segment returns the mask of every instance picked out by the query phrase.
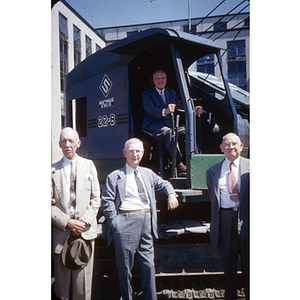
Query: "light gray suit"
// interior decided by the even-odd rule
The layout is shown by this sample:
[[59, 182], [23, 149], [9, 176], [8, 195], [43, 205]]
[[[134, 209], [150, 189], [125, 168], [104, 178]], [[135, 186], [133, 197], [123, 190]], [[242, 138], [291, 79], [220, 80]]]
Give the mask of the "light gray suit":
[[249, 296], [249, 203], [250, 197], [249, 193], [250, 187], [250, 160], [242, 157], [240, 159], [240, 170], [241, 178], [239, 206], [239, 212], [222, 210], [220, 208], [220, 191], [219, 182], [221, 171], [223, 161], [214, 165], [206, 171], [206, 180], [211, 203], [211, 214], [210, 233], [211, 247], [219, 248], [225, 272], [225, 282], [226, 286], [225, 299], [236, 299], [237, 277], [237, 267], [238, 253], [240, 253], [242, 261], [242, 268], [246, 295]]
[[126, 190], [126, 166], [121, 169], [113, 172], [107, 176], [105, 188], [103, 190], [101, 204], [101, 208], [106, 218], [108, 225], [107, 235], [108, 245], [114, 240], [114, 245], [119, 278], [120, 289], [123, 300], [133, 299], [133, 294], [130, 282], [132, 277], [131, 271], [135, 256], [139, 264], [141, 276], [141, 283], [143, 294], [145, 300], [156, 299], [155, 275], [154, 262], [153, 236], [158, 239], [157, 226], [157, 217], [155, 191], [159, 191], [167, 195], [176, 193], [171, 184], [155, 174], [152, 170], [142, 167], [138, 167], [143, 179], [149, 197], [151, 213], [120, 213], [119, 208], [125, 196]]
[[[52, 213], [52, 251], [54, 255], [55, 263], [55, 284], [57, 296], [67, 299], [70, 285], [71, 270], [67, 269], [61, 262], [61, 253], [65, 241], [70, 234], [70, 230], [66, 226], [70, 218], [68, 208], [69, 200], [67, 194], [69, 187], [66, 181], [63, 166], [63, 158], [51, 166], [51, 191]], [[88, 224], [82, 233], [82, 237], [87, 240], [94, 240], [97, 236], [97, 222], [96, 218], [100, 204], [100, 191], [96, 168], [91, 160], [85, 159], [77, 155], [76, 193], [76, 203], [75, 220], [84, 219]], [[76, 273], [76, 277], [81, 272], [84, 278], [85, 284], [85, 296], [73, 295], [73, 300], [82, 299], [90, 299], [91, 295], [92, 272], [93, 266], [93, 254], [90, 263], [82, 270], [71, 271]], [[73, 280], [73, 289], [76, 291]], [[78, 290], [78, 294], [82, 293]]]

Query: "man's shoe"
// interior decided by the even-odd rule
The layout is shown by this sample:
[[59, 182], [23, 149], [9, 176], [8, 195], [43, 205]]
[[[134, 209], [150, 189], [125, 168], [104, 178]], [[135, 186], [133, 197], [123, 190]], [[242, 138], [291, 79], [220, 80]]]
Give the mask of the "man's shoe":
[[181, 162], [180, 162], [177, 168], [178, 177], [184, 177], [188, 174], [186, 174], [186, 169], [187, 169], [186, 165], [185, 165]]

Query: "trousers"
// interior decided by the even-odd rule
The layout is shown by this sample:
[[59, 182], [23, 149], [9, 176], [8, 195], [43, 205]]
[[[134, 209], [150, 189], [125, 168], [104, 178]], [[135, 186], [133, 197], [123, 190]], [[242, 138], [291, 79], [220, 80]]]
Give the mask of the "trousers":
[[120, 212], [117, 216], [116, 225], [113, 234], [113, 239], [116, 258], [116, 262], [118, 273], [119, 283], [121, 295], [123, 300], [133, 300], [133, 290], [131, 285], [132, 275], [132, 270], [134, 263], [134, 258], [136, 258], [139, 266], [141, 277], [141, 285], [144, 300], [156, 300], [155, 268], [154, 263], [154, 254], [153, 237], [151, 231], [151, 213], [149, 212], [128, 213]]
[[71, 270], [64, 266], [62, 262], [62, 254], [54, 254], [55, 274], [55, 292], [58, 297], [64, 300], [70, 299], [70, 291], [71, 285], [73, 290], [72, 297], [73, 300], [91, 300], [92, 292], [92, 283], [94, 260], [94, 253], [95, 241], [93, 240], [91, 241], [92, 247], [92, 255], [87, 265], [83, 269], [75, 270]]
[[[172, 134], [172, 130], [170, 127], [164, 126], [159, 128], [154, 123], [152, 127], [151, 124], [146, 130], [148, 131], [156, 137], [160, 142], [164, 143], [167, 150], [172, 158], [173, 158], [173, 151]], [[178, 131], [178, 142], [176, 146], [177, 147], [176, 160], [177, 166], [181, 161], [185, 164], [185, 129], [184, 127], [180, 127]]]
[[224, 269], [225, 277], [225, 300], [236, 300], [237, 298], [238, 278], [237, 274], [238, 256], [240, 254], [241, 258], [242, 273], [246, 299], [249, 299], [249, 240], [241, 240], [238, 235], [238, 211], [222, 210], [221, 208], [220, 213], [220, 229], [219, 250], [223, 265]]

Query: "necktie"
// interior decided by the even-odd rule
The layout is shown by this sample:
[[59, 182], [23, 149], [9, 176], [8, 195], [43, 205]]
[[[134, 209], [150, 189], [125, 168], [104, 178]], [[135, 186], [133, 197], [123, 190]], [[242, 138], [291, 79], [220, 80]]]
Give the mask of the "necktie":
[[71, 206], [75, 208], [76, 204], [76, 196], [75, 191], [76, 191], [75, 187], [76, 179], [75, 167], [74, 162], [71, 162], [70, 165], [71, 169], [70, 176], [70, 202]]
[[235, 202], [237, 202], [239, 199], [239, 192], [237, 184], [236, 176], [233, 170], [233, 166], [234, 164], [232, 161], [230, 164], [230, 168], [228, 176], [228, 188], [229, 186], [230, 199]]
[[134, 170], [135, 180], [137, 184], [138, 192], [139, 196], [144, 204], [147, 204], [148, 202], [143, 185], [139, 177], [138, 178], [137, 170]]
[[164, 91], [160, 91], [160, 95], [164, 103], [166, 104], [166, 99], [165, 98]]

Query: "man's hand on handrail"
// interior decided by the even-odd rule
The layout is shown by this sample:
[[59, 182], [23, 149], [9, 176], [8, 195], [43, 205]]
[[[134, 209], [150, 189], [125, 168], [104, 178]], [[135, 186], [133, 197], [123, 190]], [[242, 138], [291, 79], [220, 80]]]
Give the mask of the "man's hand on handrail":
[[195, 108], [195, 112], [196, 116], [199, 115], [201, 115], [203, 112], [203, 110], [202, 106], [196, 106]]
[[165, 110], [164, 113], [167, 115], [172, 113], [175, 112], [176, 104], [168, 104], [168, 106]]

